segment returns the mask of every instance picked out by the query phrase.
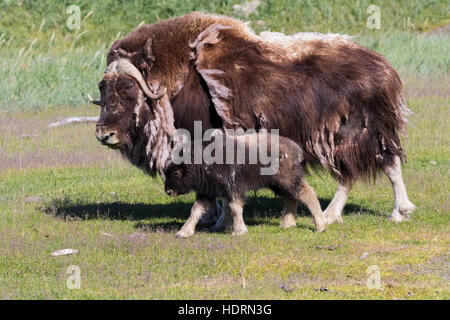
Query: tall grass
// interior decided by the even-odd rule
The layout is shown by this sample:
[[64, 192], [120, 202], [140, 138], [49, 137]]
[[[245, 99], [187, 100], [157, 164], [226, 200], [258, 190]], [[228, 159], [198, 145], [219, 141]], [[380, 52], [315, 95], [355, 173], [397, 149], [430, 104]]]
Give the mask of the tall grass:
[[[255, 0], [103, 0], [99, 1], [79, 0], [63, 0], [59, 1], [49, 0], [0, 1], [0, 34], [4, 34], [6, 39], [13, 37], [21, 44], [28, 44], [40, 34], [48, 39], [54, 32], [56, 44], [70, 45], [69, 41], [74, 32], [84, 32], [80, 44], [98, 45], [108, 42], [120, 32], [123, 36], [143, 21], [151, 23], [161, 19], [182, 15], [193, 10], [238, 16], [254, 22], [262, 20], [265, 24], [254, 24], [256, 29], [268, 28], [274, 31], [283, 31], [287, 33], [302, 31], [335, 32], [356, 34], [371, 32], [365, 25], [370, 14], [366, 11], [370, 5], [379, 5], [381, 16], [381, 27], [383, 31], [404, 30], [424, 31], [437, 24], [449, 23], [450, 5], [447, 0], [411, 0], [407, 1], [371, 0], [260, 0], [260, 6], [245, 18], [233, 9], [233, 5]], [[69, 30], [65, 24], [69, 15], [66, 11], [70, 5], [79, 5], [81, 12], [81, 31]]]
[[356, 37], [354, 40], [359, 43], [386, 56], [396, 69], [401, 73], [412, 73], [425, 76], [444, 76], [449, 74], [450, 70], [450, 40], [448, 35], [437, 35], [410, 33], [403, 32], [399, 33], [390, 33], [379, 35], [366, 35], [362, 37]]
[[100, 80], [106, 64], [105, 59], [106, 46], [96, 50], [83, 48], [79, 48], [62, 53], [56, 54], [50, 51], [44, 52], [32, 51], [18, 51], [9, 48], [0, 50], [2, 57], [0, 61], [0, 111], [20, 109], [21, 110], [38, 110], [46, 107], [61, 106], [74, 106], [87, 102], [86, 93], [96, 91], [95, 84]]
[[[359, 35], [354, 39], [386, 56], [399, 71], [427, 75], [434, 74], [447, 75], [449, 71], [450, 43], [445, 35], [420, 35], [411, 31], [424, 30], [448, 21], [449, 5], [446, 0], [422, 1], [417, 0], [392, 2], [384, 0], [335, 1], [262, 0], [258, 9], [245, 18], [233, 9], [233, 5], [244, 1], [232, 0], [136, 0], [132, 1], [106, 0], [92, 2], [85, 0], [57, 1], [46, 0], [36, 1], [29, 0], [15, 1], [0, 1], [0, 113], [10, 110], [38, 110], [42, 108], [64, 105], [75, 106], [86, 102], [85, 93], [97, 93], [96, 84], [99, 80], [105, 67], [105, 53], [115, 39], [124, 35], [143, 21], [150, 23], [165, 18], [180, 15], [195, 10], [238, 16], [254, 22], [252, 26], [258, 31], [265, 29], [290, 33], [304, 31], [337, 32]], [[370, 30], [366, 28], [367, 9], [370, 4], [380, 5], [382, 30]], [[68, 5], [77, 4], [81, 10], [81, 29], [69, 30], [66, 25]]]

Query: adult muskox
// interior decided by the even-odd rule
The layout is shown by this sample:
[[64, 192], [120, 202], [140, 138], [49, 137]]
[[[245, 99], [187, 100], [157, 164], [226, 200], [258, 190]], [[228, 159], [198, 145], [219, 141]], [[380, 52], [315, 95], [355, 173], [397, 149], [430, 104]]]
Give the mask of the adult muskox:
[[[108, 66], [100, 85], [101, 99], [93, 102], [102, 106], [96, 132], [97, 138], [105, 145], [118, 149], [134, 164], [150, 174], [160, 171], [166, 166], [170, 151], [170, 137], [176, 128], [185, 128], [192, 132], [195, 120], [202, 121], [203, 128], [279, 129], [279, 133], [299, 143], [303, 149], [306, 163], [318, 164], [328, 169], [339, 182], [337, 192], [325, 212], [329, 223], [342, 221], [342, 211], [353, 182], [384, 170], [394, 187], [395, 206], [390, 218], [397, 223], [407, 219], [415, 207], [408, 199], [401, 173], [401, 165], [404, 153], [398, 136], [405, 131], [407, 110], [402, 97], [402, 85], [398, 75], [384, 57], [351, 41], [348, 36], [301, 33], [291, 36], [267, 32], [257, 35], [244, 23], [227, 17], [196, 13], [192, 13], [181, 17], [141, 26], [113, 44], [108, 54]], [[227, 227], [220, 223], [215, 230]], [[215, 200], [210, 205], [215, 208]]]

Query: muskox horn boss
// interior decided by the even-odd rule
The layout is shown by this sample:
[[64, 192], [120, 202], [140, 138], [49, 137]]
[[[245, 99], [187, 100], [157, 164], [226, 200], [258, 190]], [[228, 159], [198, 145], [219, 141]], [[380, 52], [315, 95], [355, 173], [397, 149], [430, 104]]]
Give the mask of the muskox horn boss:
[[131, 63], [125, 59], [120, 59], [111, 63], [106, 69], [105, 73], [114, 72], [131, 76], [131, 77], [135, 78], [144, 92], [150, 99], [154, 100], [158, 100], [162, 98], [166, 93], [167, 89], [163, 88], [162, 92], [154, 94], [147, 85], [142, 75], [138, 69]]

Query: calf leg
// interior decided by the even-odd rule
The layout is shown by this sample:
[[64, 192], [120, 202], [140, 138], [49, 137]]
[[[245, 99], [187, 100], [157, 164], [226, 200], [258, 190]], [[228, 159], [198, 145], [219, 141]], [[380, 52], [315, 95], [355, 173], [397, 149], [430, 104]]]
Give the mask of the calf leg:
[[335, 222], [341, 223], [343, 222], [342, 215], [342, 211], [348, 198], [348, 195], [352, 187], [352, 183], [350, 182], [339, 181], [338, 185], [337, 190], [332, 200], [324, 212], [327, 219], [328, 224], [337, 223]]
[[308, 185], [306, 181], [302, 181], [302, 187], [299, 193], [299, 200], [303, 202], [307, 207], [312, 214], [314, 223], [316, 227], [316, 231], [321, 232], [325, 230], [327, 226], [327, 220], [321, 209], [319, 201], [315, 192], [313, 188]]
[[394, 209], [392, 213], [389, 217], [390, 220], [394, 222], [400, 222], [404, 221], [409, 220], [411, 213], [415, 210], [415, 206], [408, 198], [405, 186], [403, 181], [401, 169], [401, 162], [400, 157], [396, 156], [395, 160], [393, 165], [388, 167], [383, 168], [391, 183], [393, 188], [395, 201], [394, 205]]
[[232, 199], [228, 204], [229, 209], [232, 217], [233, 219], [233, 230], [232, 235], [243, 235], [247, 233], [248, 231], [245, 225], [243, 218], [243, 208], [244, 202], [240, 199]]
[[218, 219], [221, 215], [222, 213], [222, 209], [219, 204], [216, 198], [212, 198], [208, 206], [208, 209], [203, 215], [199, 221], [200, 224], [209, 224], [216, 223]]
[[199, 197], [198, 196], [191, 209], [190, 216], [181, 229], [177, 232], [176, 237], [181, 238], [186, 238], [192, 236], [195, 232], [195, 228], [198, 222], [201, 217], [208, 209], [211, 200]]
[[296, 227], [295, 214], [297, 210], [298, 204], [297, 200], [292, 199], [288, 198], [284, 198], [285, 206], [283, 210], [283, 218], [281, 223], [281, 227], [285, 228]]
[[223, 207], [222, 212], [217, 222], [210, 230], [212, 232], [222, 232], [232, 227], [233, 223], [233, 219], [229, 208], [228, 201], [226, 198], [223, 198]]

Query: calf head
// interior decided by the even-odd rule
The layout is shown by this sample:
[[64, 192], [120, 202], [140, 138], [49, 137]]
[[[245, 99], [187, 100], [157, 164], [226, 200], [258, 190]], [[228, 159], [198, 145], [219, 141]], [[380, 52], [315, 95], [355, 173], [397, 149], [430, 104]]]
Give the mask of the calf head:
[[188, 167], [184, 164], [174, 165], [176, 164], [170, 164], [164, 172], [165, 180], [165, 192], [170, 196], [175, 197], [179, 195], [189, 193], [192, 189], [192, 177], [189, 177], [188, 171]]

